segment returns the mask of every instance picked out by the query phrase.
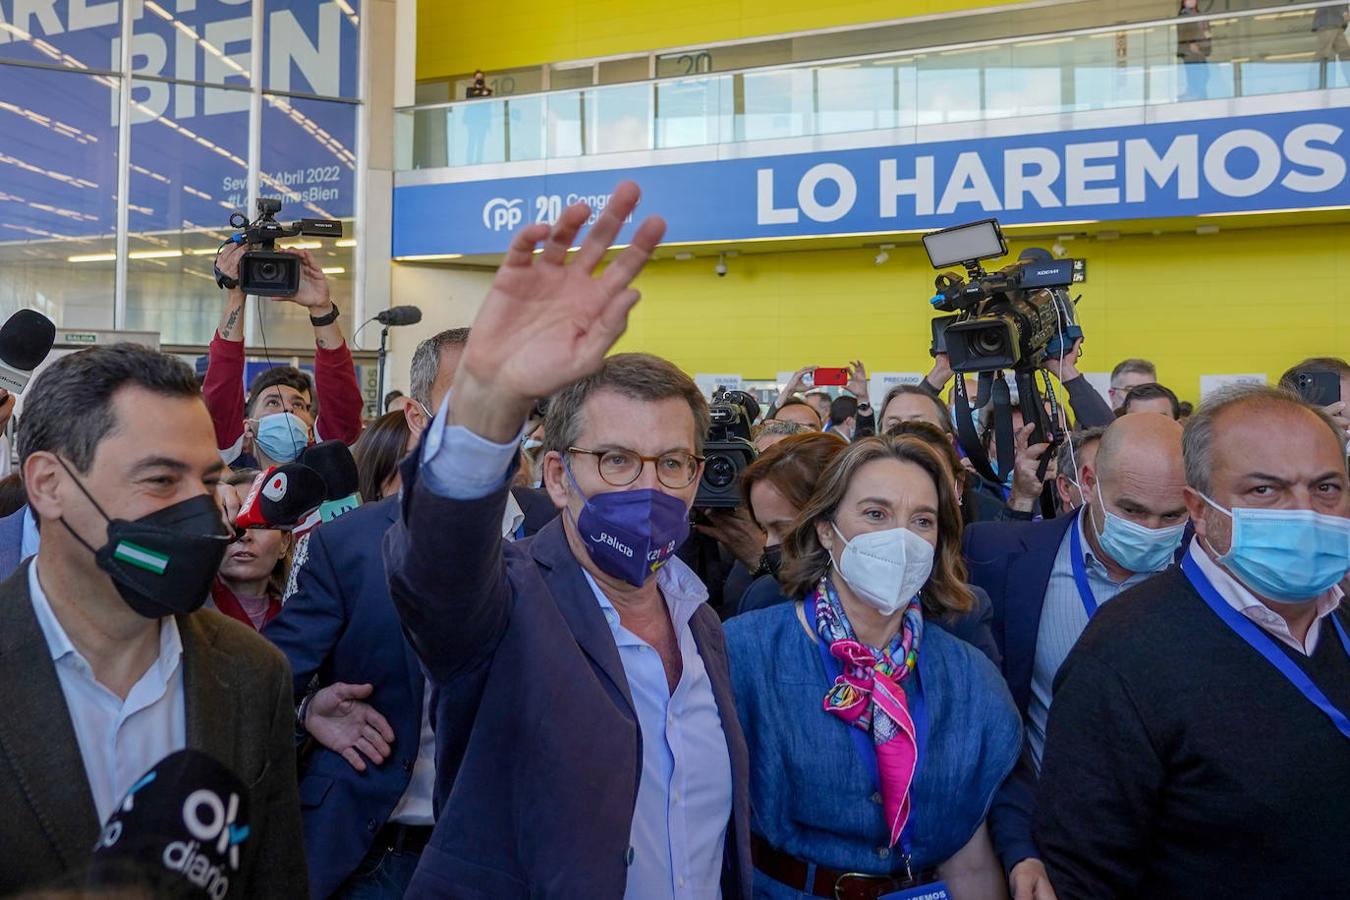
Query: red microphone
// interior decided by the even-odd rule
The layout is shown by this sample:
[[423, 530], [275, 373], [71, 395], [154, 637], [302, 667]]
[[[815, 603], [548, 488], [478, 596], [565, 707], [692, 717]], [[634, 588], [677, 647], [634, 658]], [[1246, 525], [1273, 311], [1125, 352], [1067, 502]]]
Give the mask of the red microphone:
[[298, 463], [290, 463], [270, 468], [255, 479], [235, 521], [236, 528], [248, 528], [287, 530], [294, 528], [304, 520], [306, 516], [324, 502], [326, 487], [323, 477], [312, 468]]

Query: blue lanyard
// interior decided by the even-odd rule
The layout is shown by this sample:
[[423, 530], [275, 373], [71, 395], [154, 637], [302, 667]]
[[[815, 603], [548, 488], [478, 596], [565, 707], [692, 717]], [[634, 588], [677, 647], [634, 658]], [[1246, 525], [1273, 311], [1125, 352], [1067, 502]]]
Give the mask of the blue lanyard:
[[[916, 666], [910, 676], [912, 683], [908, 696], [908, 708], [915, 728], [916, 748], [916, 760], [911, 789], [918, 778], [927, 737], [927, 722], [925, 702], [916, 659]], [[870, 781], [875, 789], [879, 789], [880, 781], [875, 747], [869, 734], [854, 726], [845, 724], [859, 757], [870, 776]], [[830, 654], [828, 646], [817, 632], [817, 640], [828, 681], [832, 684], [842, 673], [842, 664]], [[913, 802], [911, 799], [911, 812], [899, 838], [907, 871], [912, 857], [912, 837], [915, 819]]]
[[[1327, 697], [1311, 680], [1276, 644], [1275, 640], [1224, 600], [1189, 554], [1183, 560], [1181, 566], [1183, 572], [1204, 601], [1226, 625], [1268, 661], [1314, 705], [1328, 716], [1342, 734], [1350, 739], [1350, 720], [1344, 712], [1333, 705]], [[1330, 618], [1346, 654], [1350, 658], [1350, 638], [1334, 613]]]
[[1086, 507], [1081, 507], [1075, 514], [1075, 521], [1070, 525], [1071, 535], [1071, 567], [1079, 595], [1088, 619], [1091, 620], [1098, 608], [1086, 571], [1081, 534], [1081, 518]]

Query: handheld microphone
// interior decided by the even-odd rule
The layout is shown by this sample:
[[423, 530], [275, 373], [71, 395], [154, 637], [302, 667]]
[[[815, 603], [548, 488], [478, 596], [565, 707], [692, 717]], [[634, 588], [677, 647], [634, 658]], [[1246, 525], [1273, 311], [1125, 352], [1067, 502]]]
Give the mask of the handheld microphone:
[[319, 506], [321, 521], [328, 522], [358, 507], [361, 503], [359, 488], [359, 473], [350, 449], [341, 440], [327, 440], [305, 448], [301, 453], [297, 461], [317, 471], [326, 485], [324, 500]]
[[185, 749], [166, 756], [131, 787], [119, 806], [111, 813], [96, 845], [85, 878], [87, 887], [102, 890], [120, 887], [154, 885], [154, 896], [221, 898], [245, 893], [230, 883], [240, 877], [250, 835], [250, 795], [242, 781], [219, 761], [201, 751]]
[[423, 316], [419, 307], [408, 305], [391, 307], [379, 313], [374, 317], [377, 322], [388, 327], [393, 327], [409, 325], [419, 322]]
[[13, 314], [0, 328], [0, 387], [14, 394], [21, 393], [30, 379], [33, 371], [47, 357], [55, 341], [56, 326], [50, 319], [35, 310], [23, 309]]
[[236, 517], [235, 526], [244, 530], [249, 528], [284, 530], [293, 529], [303, 521], [309, 513], [325, 501], [325, 483], [321, 475], [309, 466], [296, 462], [273, 467], [256, 478]]

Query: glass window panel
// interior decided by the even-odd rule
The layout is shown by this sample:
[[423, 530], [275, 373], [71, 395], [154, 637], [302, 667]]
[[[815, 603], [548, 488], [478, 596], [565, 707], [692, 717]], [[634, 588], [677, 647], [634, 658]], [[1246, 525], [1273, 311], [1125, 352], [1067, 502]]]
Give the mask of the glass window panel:
[[709, 145], [730, 138], [730, 117], [731, 83], [727, 76], [665, 81], [656, 83], [656, 147], [663, 148]]
[[90, 0], [77, 4], [62, 0], [55, 2], [0, 2], [0, 59], [22, 60], [52, 65], [112, 71], [120, 70], [120, 0]]
[[[343, 219], [346, 244], [354, 234], [351, 220], [354, 213], [356, 105], [332, 101], [265, 96], [262, 114], [261, 169], [264, 177], [259, 191], [265, 196], [280, 196], [284, 204], [278, 220], [286, 224], [304, 218]], [[266, 312], [261, 329], [248, 336], [250, 345], [258, 345], [264, 338], [269, 347], [311, 347], [314, 336], [304, 309], [292, 303], [268, 301], [262, 305]], [[351, 329], [353, 261], [351, 247], [338, 247], [336, 241], [296, 238], [285, 243], [320, 244], [310, 250], [323, 267], [334, 270], [327, 275], [333, 298], [346, 317], [348, 333]]]
[[578, 156], [583, 153], [583, 95], [580, 91], [556, 94], [550, 94], [547, 99], [548, 135], [548, 155], [552, 158], [560, 158]]
[[454, 166], [473, 165], [504, 162], [507, 157], [506, 100], [492, 99], [461, 103], [446, 109], [449, 144], [449, 165]]
[[361, 0], [329, 0], [323, 3], [312, 0], [267, 0], [263, 25], [263, 37], [266, 54], [264, 87], [268, 90], [282, 92], [302, 92], [334, 97], [355, 98], [359, 95], [358, 61], [359, 51], [359, 18], [362, 8]]
[[590, 90], [587, 94], [588, 129], [587, 134], [587, 152], [593, 154], [650, 149], [651, 143], [651, 109], [652, 87], [648, 82], [627, 86], [614, 86]]
[[555, 65], [550, 72], [550, 90], [571, 90], [576, 88], [587, 87], [594, 84], [594, 65], [589, 63], [582, 65]]
[[813, 134], [813, 117], [814, 71], [808, 68], [738, 75], [741, 86], [741, 100], [737, 125], [737, 139], [747, 141], [803, 136]]
[[917, 82], [917, 124], [933, 124], [979, 119], [982, 114], [982, 75], [979, 65], [979, 57], [964, 51], [957, 54], [939, 54], [918, 59]]
[[541, 94], [508, 99], [505, 105], [508, 126], [506, 156], [511, 161], [543, 159], [544, 154], [545, 128], [545, 99]]
[[0, 83], [6, 86], [0, 112], [0, 315], [25, 307], [39, 309], [63, 327], [112, 328], [115, 268], [113, 260], [118, 160], [116, 116], [119, 92], [115, 80], [47, 69], [0, 65]]
[[894, 128], [899, 124], [897, 96], [898, 86], [895, 67], [891, 64], [858, 63], [820, 68], [817, 74], [817, 125], [819, 134]]
[[[164, 344], [208, 344], [220, 316], [221, 296], [212, 272], [215, 250], [233, 230], [227, 221], [234, 210], [252, 214], [246, 207], [248, 134], [247, 94], [216, 88], [190, 88], [195, 95], [190, 114], [179, 119], [170, 112], [151, 117], [151, 107], [142, 101], [132, 121], [128, 221], [129, 225], [126, 328], [159, 331]], [[140, 96], [146, 88], [174, 90], [182, 86], [135, 82], [133, 96]], [[205, 108], [228, 109], [236, 105], [240, 95], [245, 101], [243, 110], [205, 115], [198, 114]], [[169, 109], [186, 108], [176, 101]]]
[[[249, 87], [254, 60], [252, 41], [252, 0], [231, 3], [213, 2], [187, 3], [177, 0], [144, 0], [142, 14], [133, 21], [133, 75]], [[181, 105], [188, 101], [175, 99], [179, 106], [173, 113], [179, 119], [191, 118], [192, 110]], [[232, 97], [222, 95], [219, 99], [229, 101]]]

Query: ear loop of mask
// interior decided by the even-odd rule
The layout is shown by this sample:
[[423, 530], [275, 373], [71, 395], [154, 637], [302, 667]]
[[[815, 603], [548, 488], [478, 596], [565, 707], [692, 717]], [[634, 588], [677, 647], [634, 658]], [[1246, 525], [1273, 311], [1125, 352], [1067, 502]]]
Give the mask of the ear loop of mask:
[[[102, 517], [109, 523], [113, 521], [88, 491], [65, 460], [59, 454], [54, 456], [69, 475], [80, 491]], [[75, 540], [93, 555], [97, 555], [97, 549], [92, 546], [82, 537], [78, 534], [62, 515], [58, 519]]]

